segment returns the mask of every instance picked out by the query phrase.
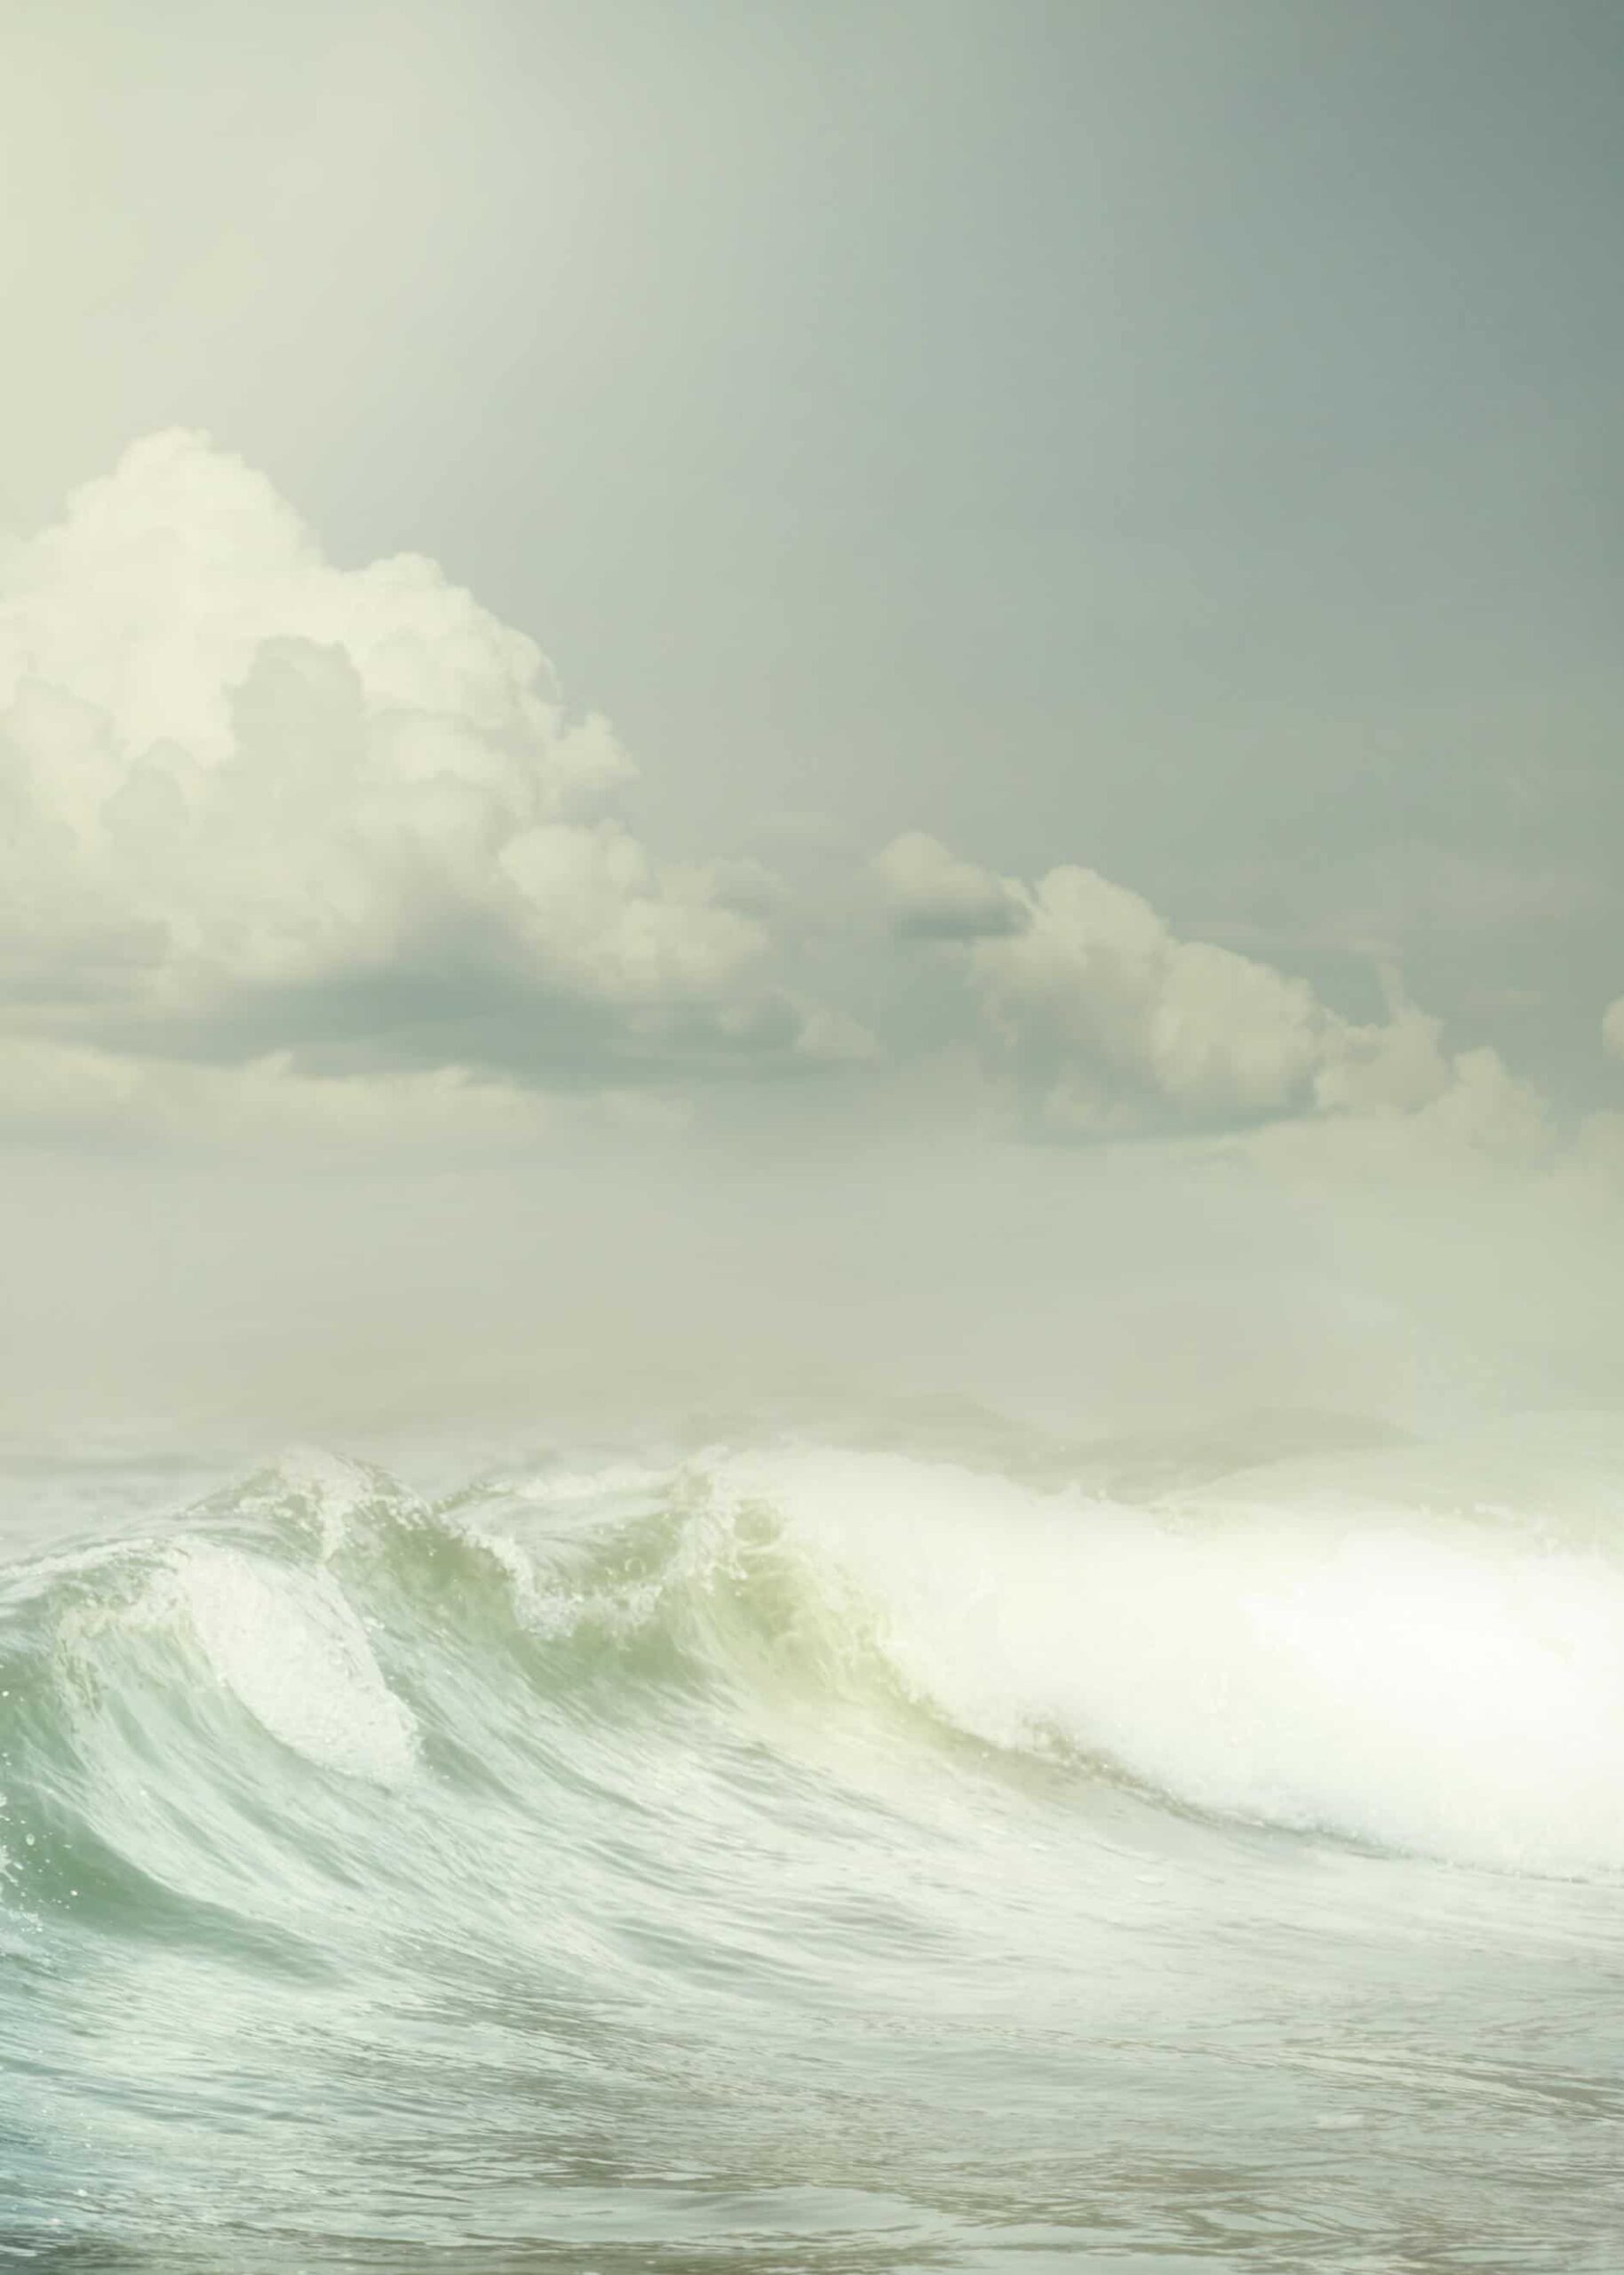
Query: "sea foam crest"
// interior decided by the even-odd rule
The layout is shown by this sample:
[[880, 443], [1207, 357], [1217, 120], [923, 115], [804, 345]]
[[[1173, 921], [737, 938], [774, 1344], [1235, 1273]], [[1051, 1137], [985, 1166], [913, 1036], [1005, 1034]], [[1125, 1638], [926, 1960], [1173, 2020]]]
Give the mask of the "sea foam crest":
[[771, 1502], [804, 1549], [843, 1573], [874, 1607], [877, 1636], [908, 1686], [965, 1729], [1003, 1745], [1064, 1744], [1202, 1810], [1481, 1864], [1556, 1872], [1624, 1869], [1624, 1563], [1612, 1552], [1556, 1546], [1497, 1528], [1371, 1506], [1332, 1521], [1276, 1506], [1151, 1511], [1031, 1491], [1010, 1481], [898, 1457], [810, 1452], [739, 1460], [718, 1473], [718, 1492]]
[[271, 1736], [316, 1766], [387, 1784], [398, 1784], [414, 1770], [419, 1740], [414, 1717], [388, 1687], [374, 1656], [362, 1622], [329, 1571], [294, 1569], [239, 1550], [189, 1541], [174, 1548], [169, 1568], [170, 1583], [216, 1676]]

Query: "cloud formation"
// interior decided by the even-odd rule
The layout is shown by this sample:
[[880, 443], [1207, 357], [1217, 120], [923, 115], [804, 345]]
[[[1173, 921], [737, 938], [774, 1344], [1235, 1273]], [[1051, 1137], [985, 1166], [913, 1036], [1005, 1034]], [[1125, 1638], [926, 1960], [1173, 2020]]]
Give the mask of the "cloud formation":
[[[698, 1085], [872, 1061], [878, 1046], [849, 1010], [807, 1001], [785, 978], [780, 887], [755, 862], [663, 863], [631, 832], [614, 803], [634, 770], [603, 719], [568, 715], [540, 651], [417, 555], [338, 569], [265, 478], [197, 435], [171, 431], [135, 444], [111, 475], [76, 494], [60, 523], [0, 559], [0, 1123], [35, 1131], [242, 1132], [525, 1138], [573, 1097], [621, 1114], [681, 1113]], [[1329, 1007], [1306, 980], [1230, 946], [1179, 937], [1145, 898], [1081, 866], [1060, 865], [1031, 882], [999, 874], [917, 830], [894, 839], [873, 865], [890, 931], [949, 977], [930, 1004], [946, 1042], [969, 1040], [1017, 1132], [1055, 1141], [1294, 1129], [1378, 1161], [1397, 1145], [1537, 1161], [1552, 1142], [1545, 1103], [1490, 1050], [1448, 1048], [1441, 1026], [1390, 984], [1386, 1018], [1361, 1025]], [[830, 992], [867, 1007], [896, 967], [853, 923]], [[1604, 1043], [1624, 1056], [1624, 998], [1605, 1014]], [[1616, 1150], [1600, 1122], [1585, 1142], [1596, 1161]]]
[[1022, 930], [1026, 921], [1026, 900], [1016, 887], [971, 863], [956, 858], [938, 840], [920, 831], [898, 835], [881, 853], [875, 866], [885, 890], [893, 927], [903, 937], [960, 940], [1000, 936]]
[[164, 1067], [255, 1069], [251, 1090], [373, 1079], [449, 1106], [519, 1090], [658, 1083], [858, 1057], [871, 1045], [852, 1022], [801, 1006], [776, 980], [761, 875], [658, 863], [615, 815], [609, 802], [633, 770], [603, 719], [567, 717], [539, 651], [418, 556], [338, 570], [264, 477], [195, 435], [172, 431], [135, 444], [111, 475], [77, 492], [62, 520], [0, 563], [0, 1096], [20, 1112], [42, 1096], [107, 1098], [152, 1078], [171, 1099], [189, 1086]]
[[[1543, 1102], [1488, 1048], [1450, 1052], [1442, 1042], [1442, 1026], [1391, 989], [1389, 1018], [1371, 1025], [1349, 1021], [1324, 1004], [1306, 981], [1216, 944], [1179, 938], [1143, 898], [1081, 866], [1057, 866], [1031, 886], [973, 867], [926, 837], [898, 839], [875, 864], [897, 930], [941, 941], [961, 969], [987, 1066], [1012, 1090], [1031, 1134], [1062, 1138], [1094, 1138], [1277, 1122], [1332, 1121], [1383, 1125], [1429, 1142], [1517, 1155], [1536, 1154], [1548, 1138]], [[996, 909], [1011, 913], [997, 924], [975, 921]]]

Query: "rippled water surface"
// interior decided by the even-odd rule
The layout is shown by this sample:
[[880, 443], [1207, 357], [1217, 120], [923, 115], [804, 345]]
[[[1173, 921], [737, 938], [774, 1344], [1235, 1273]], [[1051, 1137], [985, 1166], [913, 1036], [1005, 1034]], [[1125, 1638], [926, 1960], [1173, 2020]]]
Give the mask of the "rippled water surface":
[[1265, 1464], [1134, 1499], [898, 1456], [784, 1448], [651, 1464], [524, 1464], [433, 1499], [337, 1456], [306, 1454], [235, 1480], [44, 1458], [8, 1471], [0, 1598], [0, 2264], [190, 2275], [304, 2270], [927, 2270], [1618, 2271], [1623, 2266], [1624, 1438], [1608, 1425], [1572, 1422], [1437, 1448]]

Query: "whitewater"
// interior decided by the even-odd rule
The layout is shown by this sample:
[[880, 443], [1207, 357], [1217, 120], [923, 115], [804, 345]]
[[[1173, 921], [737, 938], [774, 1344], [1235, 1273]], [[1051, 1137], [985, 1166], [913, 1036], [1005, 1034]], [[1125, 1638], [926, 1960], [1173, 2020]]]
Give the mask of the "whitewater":
[[1560, 1416], [1435, 1441], [1166, 1456], [1129, 1480], [1097, 1468], [800, 1441], [509, 1458], [456, 1481], [308, 1449], [249, 1468], [59, 1449], [0, 1461], [0, 2263], [97, 2275], [295, 2275], [295, 2271], [1324, 2271], [1341, 2275], [1624, 2268], [1619, 1995], [1624, 1950], [1624, 1427]]

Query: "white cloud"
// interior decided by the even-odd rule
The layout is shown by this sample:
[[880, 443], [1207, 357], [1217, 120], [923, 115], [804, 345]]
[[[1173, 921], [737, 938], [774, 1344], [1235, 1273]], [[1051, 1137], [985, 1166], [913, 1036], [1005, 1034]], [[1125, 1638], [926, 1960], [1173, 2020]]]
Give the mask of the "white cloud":
[[922, 832], [899, 835], [879, 857], [875, 865], [896, 930], [914, 937], [962, 939], [1007, 933], [1020, 929], [1025, 912], [1023, 898], [1014, 884], [951, 854], [940, 842]]
[[1173, 1116], [1205, 1122], [1254, 1119], [1303, 1106], [1323, 1051], [1325, 1018], [1305, 984], [1221, 946], [1178, 940], [1144, 899], [1082, 867], [1051, 870], [1024, 898], [1025, 923], [1016, 933], [975, 940], [967, 954], [986, 1032], [1041, 1124], [1057, 1133], [1111, 1133]]
[[972, 869], [927, 838], [899, 839], [880, 858], [881, 877], [927, 890], [934, 878], [951, 878], [959, 906], [991, 907], [995, 890], [1021, 910], [1017, 927], [978, 937], [972, 928], [932, 927], [961, 967], [975, 1005], [984, 1053], [992, 1069], [1012, 1087], [1035, 1134], [1092, 1137], [1271, 1122], [1338, 1126], [1375, 1159], [1402, 1146], [1532, 1159], [1550, 1143], [1544, 1102], [1490, 1050], [1446, 1050], [1440, 1022], [1411, 1005], [1390, 980], [1389, 1018], [1368, 1025], [1349, 1021], [1323, 1004], [1307, 982], [1219, 945], [1179, 939], [1143, 898], [1079, 866], [1056, 867], [1031, 887]]
[[76, 494], [61, 523], [12, 552], [0, 579], [0, 1027], [12, 1037], [10, 1095], [22, 1103], [21, 1045], [78, 1049], [92, 1090], [115, 1059], [272, 1066], [336, 1077], [438, 1075], [454, 1090], [631, 1082], [830, 1057], [827, 1032], [772, 982], [765, 872], [661, 866], [604, 805], [633, 770], [604, 721], [565, 716], [539, 651], [418, 556], [337, 570], [264, 478], [199, 436], [177, 431], [137, 443], [110, 475]]

